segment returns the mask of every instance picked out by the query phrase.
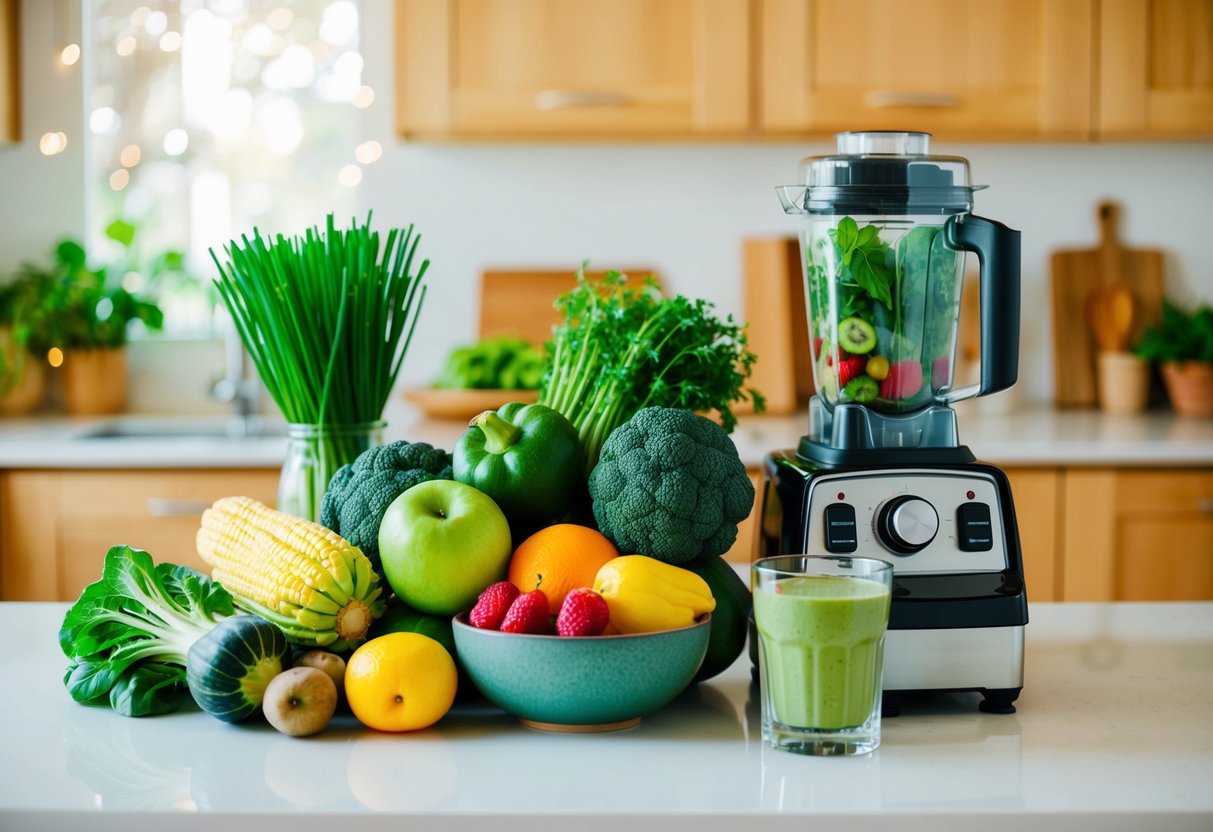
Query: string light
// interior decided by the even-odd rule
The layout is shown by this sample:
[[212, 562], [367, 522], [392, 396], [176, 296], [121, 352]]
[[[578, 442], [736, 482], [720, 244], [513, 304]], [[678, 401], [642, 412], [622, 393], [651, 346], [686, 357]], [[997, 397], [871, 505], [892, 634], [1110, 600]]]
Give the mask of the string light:
[[357, 165], [351, 164], [342, 167], [339, 173], [338, 178], [340, 184], [346, 187], [355, 187], [361, 182], [362, 176], [361, 168]]
[[43, 155], [50, 156], [58, 154], [64, 151], [67, 146], [67, 138], [65, 133], [61, 132], [47, 132], [42, 135], [39, 140], [39, 150]]
[[47, 353], [47, 361], [49, 365], [56, 368], [62, 366], [64, 359], [64, 353], [59, 347], [51, 347]]
[[355, 107], [362, 109], [369, 107], [374, 102], [375, 94], [372, 88], [364, 85], [359, 88], [354, 95], [352, 101]]
[[116, 45], [116, 51], [119, 56], [126, 57], [134, 53], [137, 46], [137, 41], [133, 36], [127, 35], [119, 40]]
[[60, 59], [63, 65], [68, 66], [74, 65], [79, 60], [81, 53], [81, 49], [79, 45], [75, 43], [69, 43], [61, 50]]
[[141, 156], [141, 148], [135, 144], [129, 144], [121, 151], [119, 159], [122, 165], [127, 168], [131, 168], [135, 166], [140, 162]]
[[166, 33], [159, 39], [159, 48], [165, 52], [174, 52], [181, 48], [182, 42], [182, 36], [179, 32], [171, 31]]
[[355, 156], [358, 162], [365, 165], [371, 164], [378, 160], [382, 154], [382, 147], [376, 140], [369, 140], [357, 146], [355, 150]]
[[117, 191], [121, 191], [126, 188], [130, 180], [130, 174], [125, 168], [121, 168], [112, 172], [109, 178], [109, 184], [112, 190]]

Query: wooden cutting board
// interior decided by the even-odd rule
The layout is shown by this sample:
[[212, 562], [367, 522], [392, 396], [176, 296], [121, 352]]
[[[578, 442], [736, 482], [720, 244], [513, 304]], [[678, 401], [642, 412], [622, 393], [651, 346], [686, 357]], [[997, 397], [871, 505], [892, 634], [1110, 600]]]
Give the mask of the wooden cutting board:
[[1101, 237], [1096, 248], [1055, 251], [1051, 257], [1051, 279], [1055, 406], [1062, 408], [1092, 408], [1098, 405], [1096, 383], [1096, 344], [1085, 310], [1092, 293], [1110, 288], [1120, 283], [1128, 287], [1134, 299], [1134, 319], [1129, 340], [1130, 347], [1136, 343], [1144, 327], [1159, 321], [1164, 290], [1163, 257], [1161, 250], [1126, 248], [1118, 239], [1119, 205], [1106, 200], [1097, 206], [1096, 217]]
[[[509, 334], [518, 335], [540, 349], [551, 338], [552, 328], [563, 320], [555, 305], [556, 297], [576, 287], [576, 270], [571, 268], [566, 270], [489, 270], [482, 273], [480, 286], [478, 336], [482, 338], [493, 335]], [[629, 279], [629, 285], [640, 286], [645, 278], [651, 275], [657, 278], [659, 289], [662, 283], [654, 271], [646, 269], [620, 269]], [[599, 280], [605, 275], [605, 271], [586, 271], [586, 278], [592, 281]]]

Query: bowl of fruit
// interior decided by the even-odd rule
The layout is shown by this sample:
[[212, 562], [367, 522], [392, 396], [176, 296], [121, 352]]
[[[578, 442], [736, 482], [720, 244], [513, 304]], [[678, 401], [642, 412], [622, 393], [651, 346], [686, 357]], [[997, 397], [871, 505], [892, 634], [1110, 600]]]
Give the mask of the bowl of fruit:
[[[625, 610], [612, 616], [599, 587], [575, 589], [566, 596], [553, 620], [540, 590], [522, 593], [506, 581], [486, 588], [475, 608], [452, 619], [457, 654], [468, 676], [488, 700], [532, 728], [573, 732], [597, 732], [628, 728], [675, 699], [694, 679], [708, 650], [711, 612], [694, 613], [683, 625], [655, 629], [655, 625], [630, 621]], [[643, 631], [622, 632], [610, 620], [617, 617], [623, 629]]]

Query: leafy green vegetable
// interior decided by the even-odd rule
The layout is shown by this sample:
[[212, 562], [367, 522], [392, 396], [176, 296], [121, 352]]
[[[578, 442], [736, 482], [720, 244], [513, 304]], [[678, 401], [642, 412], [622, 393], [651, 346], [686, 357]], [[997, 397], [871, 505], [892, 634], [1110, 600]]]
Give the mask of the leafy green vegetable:
[[222, 620], [235, 614], [230, 594], [217, 583], [191, 568], [167, 563], [155, 564], [147, 552], [125, 546], [114, 546], [106, 553], [101, 580], [89, 585], [67, 613], [59, 634], [60, 646], [70, 661], [63, 681], [74, 701], [91, 702], [107, 697], [110, 707], [125, 716], [141, 716], [175, 711], [187, 695], [185, 667], [188, 649]]
[[1162, 317], [1159, 324], [1146, 327], [1139, 343], [1134, 350], [1137, 355], [1150, 361], [1198, 361], [1213, 362], [1213, 308], [1203, 304], [1190, 313], [1164, 299], [1162, 309]]
[[514, 336], [497, 336], [487, 338], [472, 346], [460, 347], [453, 350], [434, 386], [438, 388], [457, 389], [485, 389], [530, 390], [539, 388], [543, 373], [543, 354], [524, 339]]
[[716, 409], [726, 432], [730, 432], [737, 422], [730, 406], [749, 397], [758, 412], [766, 406], [760, 392], [744, 386], [756, 357], [747, 348], [744, 330], [730, 315], [719, 319], [708, 301], [680, 296], [665, 298], [651, 279], [639, 288], [626, 286], [626, 276], [610, 270], [602, 281], [591, 285], [581, 269], [577, 274], [578, 285], [556, 301], [564, 319], [548, 344], [547, 365], [538, 402], [563, 413], [577, 429], [585, 457], [587, 476], [597, 462], [601, 447], [612, 431], [635, 413], [648, 406], [675, 407], [704, 412]]
[[839, 249], [843, 266], [847, 268], [855, 283], [874, 299], [891, 309], [893, 304], [891, 290], [893, 277], [886, 265], [886, 253], [889, 247], [880, 240], [876, 226], [867, 224], [860, 230], [852, 217], [844, 217], [830, 233]]

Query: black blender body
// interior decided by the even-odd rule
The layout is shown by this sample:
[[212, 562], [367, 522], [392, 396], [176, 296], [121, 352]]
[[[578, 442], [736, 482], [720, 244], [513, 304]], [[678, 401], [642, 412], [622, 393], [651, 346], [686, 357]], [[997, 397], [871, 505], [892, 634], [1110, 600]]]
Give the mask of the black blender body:
[[[809, 430], [796, 449], [773, 453], [765, 459], [757, 557], [791, 554], [874, 556], [894, 563], [894, 587], [883, 669], [886, 707], [892, 711], [899, 694], [911, 691], [981, 691], [983, 711], [1011, 712], [1022, 687], [1023, 637], [1028, 614], [1020, 545], [1010, 487], [1003, 471], [978, 462], [959, 440], [953, 402], [1006, 389], [1016, 382], [1019, 339], [1019, 232], [973, 214], [967, 159], [929, 155], [926, 133], [839, 133], [837, 154], [804, 160], [804, 184], [778, 189], [786, 211], [804, 218], [801, 242], [816, 393], [810, 404]], [[977, 385], [955, 388], [953, 373], [964, 251], [976, 252], [981, 268], [981, 375]]]

